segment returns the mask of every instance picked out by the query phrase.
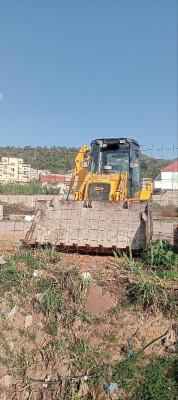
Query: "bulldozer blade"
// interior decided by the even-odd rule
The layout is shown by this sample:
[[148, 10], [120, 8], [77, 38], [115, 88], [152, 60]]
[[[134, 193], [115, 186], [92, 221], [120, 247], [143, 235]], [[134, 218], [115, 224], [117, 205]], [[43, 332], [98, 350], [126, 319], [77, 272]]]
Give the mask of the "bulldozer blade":
[[111, 253], [120, 249], [122, 250], [130, 248], [137, 251], [142, 249], [146, 249], [151, 234], [148, 228], [148, 222], [150, 219], [151, 209], [148, 201], [131, 201], [117, 202], [95, 201], [85, 202], [87, 201], [60, 200], [54, 197], [52, 201], [45, 200], [37, 201], [36, 208], [36, 213], [30, 229], [27, 233], [24, 242], [28, 245], [42, 245], [46, 243], [57, 246], [60, 250], [67, 251], [95, 252], [99, 253]]

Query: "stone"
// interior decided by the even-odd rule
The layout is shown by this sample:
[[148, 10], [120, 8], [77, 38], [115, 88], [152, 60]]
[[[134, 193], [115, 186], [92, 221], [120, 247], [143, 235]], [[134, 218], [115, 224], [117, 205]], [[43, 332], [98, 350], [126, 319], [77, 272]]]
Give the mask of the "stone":
[[28, 400], [30, 395], [29, 391], [26, 390], [23, 395], [23, 400]]
[[102, 287], [97, 285], [90, 285], [87, 289], [86, 294], [86, 298], [84, 307], [84, 311], [93, 314], [94, 316], [98, 316], [104, 313], [111, 308], [116, 306], [117, 302], [116, 303], [116, 298], [108, 291], [104, 291]]
[[121, 388], [120, 388], [113, 390], [111, 389], [109, 393], [109, 396], [110, 400], [117, 400], [121, 398], [125, 398], [125, 393], [123, 389]]
[[2, 392], [1, 390], [0, 396], [0, 400], [9, 400], [9, 394], [8, 396], [7, 392]]
[[14, 343], [12, 342], [10, 342], [9, 345], [11, 351], [15, 350], [14, 349]]
[[31, 327], [33, 320], [33, 319], [32, 315], [28, 315], [27, 317], [26, 315], [25, 322], [25, 328], [27, 328]]
[[128, 353], [132, 352], [132, 351], [135, 347], [137, 343], [136, 339], [135, 339], [132, 337], [131, 337], [127, 339], [127, 343], [126, 344], [123, 348], [122, 350], [126, 353]]
[[18, 307], [16, 304], [13, 309], [8, 313], [7, 317], [8, 319], [12, 319], [15, 315], [17, 311]]
[[58, 378], [62, 377], [66, 375], [67, 371], [69, 368], [70, 363], [70, 359], [66, 359], [62, 361], [59, 366], [57, 370], [57, 372]]
[[9, 375], [4, 375], [0, 380], [0, 385], [3, 385], [1, 386], [8, 388], [6, 387], [10, 387], [12, 383], [13, 377]]
[[175, 340], [178, 341], [178, 323], [173, 323], [172, 326], [172, 328], [175, 333]]
[[3, 257], [0, 256], [0, 265], [4, 265], [6, 263], [3, 258]]
[[93, 264], [92, 263], [91, 268], [92, 270], [97, 271], [99, 270], [99, 267], [97, 265]]

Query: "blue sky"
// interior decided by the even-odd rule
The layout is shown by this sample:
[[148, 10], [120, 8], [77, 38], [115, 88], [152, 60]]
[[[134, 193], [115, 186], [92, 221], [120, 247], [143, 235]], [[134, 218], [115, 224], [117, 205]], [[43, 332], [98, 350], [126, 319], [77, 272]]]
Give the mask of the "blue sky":
[[[22, 147], [28, 145], [79, 147], [84, 144], [90, 144], [91, 140], [100, 137], [133, 137], [148, 148], [153, 145], [155, 149], [163, 144], [165, 149], [177, 144], [177, 0], [0, 0], [0, 118], [1, 146], [9, 145]], [[166, 151], [163, 156], [173, 155]]]

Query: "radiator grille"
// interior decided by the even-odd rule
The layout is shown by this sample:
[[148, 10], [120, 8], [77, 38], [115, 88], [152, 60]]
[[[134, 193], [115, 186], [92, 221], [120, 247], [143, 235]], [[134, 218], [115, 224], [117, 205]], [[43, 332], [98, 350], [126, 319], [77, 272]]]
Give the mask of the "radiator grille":
[[91, 183], [90, 185], [89, 183], [88, 191], [87, 200], [100, 201], [108, 201], [109, 199], [109, 197], [111, 186], [109, 183]]

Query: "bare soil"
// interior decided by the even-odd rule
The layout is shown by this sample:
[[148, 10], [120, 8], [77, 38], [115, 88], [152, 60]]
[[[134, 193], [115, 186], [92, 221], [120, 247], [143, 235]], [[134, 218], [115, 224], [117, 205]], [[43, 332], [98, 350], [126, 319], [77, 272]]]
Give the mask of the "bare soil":
[[[125, 359], [125, 350], [130, 339], [134, 339], [134, 351], [138, 351], [151, 342], [165, 333], [173, 321], [166, 317], [158, 311], [154, 313], [142, 310], [138, 307], [127, 305], [127, 289], [128, 279], [118, 274], [118, 269], [114, 264], [115, 258], [111, 256], [98, 256], [75, 254], [63, 254], [62, 263], [64, 269], [68, 270], [77, 269], [82, 280], [82, 273], [89, 272], [94, 282], [102, 286], [103, 290], [107, 290], [115, 296], [117, 306], [112, 310], [89, 322], [77, 316], [72, 326], [65, 330], [60, 323], [55, 339], [70, 340], [75, 343], [82, 338], [87, 339], [92, 347], [95, 346], [100, 349], [101, 355], [100, 364], [107, 363], [111, 364]], [[45, 330], [45, 319], [43, 314], [34, 307], [29, 294], [25, 301], [19, 302], [17, 294], [13, 289], [10, 293], [6, 293], [2, 299], [0, 309], [4, 311], [4, 316], [0, 319], [2, 340], [6, 345], [6, 353], [3, 346], [0, 347], [0, 355], [6, 358], [11, 366], [11, 353], [18, 364], [18, 358], [24, 348], [28, 355], [35, 351], [35, 362], [30, 363], [25, 375], [34, 379], [47, 380], [58, 380], [60, 376], [74, 376], [81, 373], [71, 361], [73, 356], [70, 346], [56, 356], [55, 353], [51, 360], [45, 357], [45, 349], [49, 348], [52, 338]], [[7, 368], [0, 363], [0, 400], [45, 400], [58, 399], [61, 392], [61, 384], [45, 386], [41, 384], [31, 383], [17, 377], [10, 376]], [[165, 355], [167, 346], [175, 342], [175, 333], [171, 328], [165, 341], [161, 341], [148, 349], [147, 354]], [[4, 257], [19, 252], [19, 245], [6, 242], [0, 244], [0, 255]], [[103, 391], [95, 399], [104, 399], [108, 398]], [[56, 267], [49, 265], [49, 272], [52, 276]], [[17, 305], [13, 317], [8, 316], [16, 304]], [[36, 293], [36, 300], [40, 302], [40, 293]], [[33, 285], [34, 276], [28, 286]], [[16, 365], [13, 370], [18, 370]], [[86, 374], [90, 371], [85, 370]]]

